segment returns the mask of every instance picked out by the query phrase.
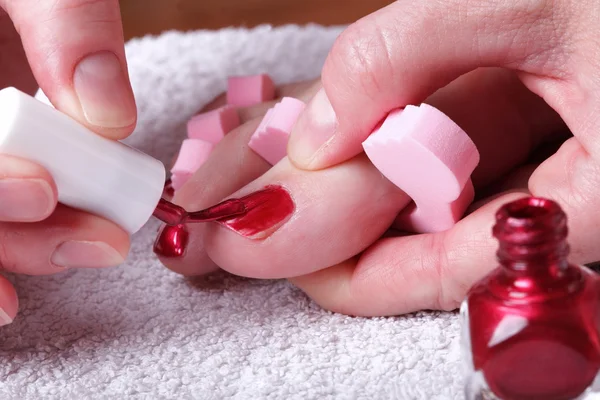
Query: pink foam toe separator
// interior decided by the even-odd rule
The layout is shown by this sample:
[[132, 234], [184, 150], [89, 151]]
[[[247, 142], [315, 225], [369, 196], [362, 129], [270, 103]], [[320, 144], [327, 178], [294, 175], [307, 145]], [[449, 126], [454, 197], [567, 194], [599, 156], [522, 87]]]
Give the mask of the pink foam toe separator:
[[171, 169], [171, 173], [175, 175], [190, 174], [194, 174], [208, 158], [213, 148], [213, 144], [204, 140], [196, 139], [185, 139], [183, 142], [176, 161]]
[[365, 152], [377, 169], [393, 183], [405, 192], [414, 202], [414, 206], [406, 208], [396, 222], [404, 229], [417, 232], [433, 232], [447, 230], [457, 222], [473, 199], [474, 191], [469, 177], [479, 162], [479, 154], [474, 143], [462, 129], [442, 112], [429, 105], [423, 104], [419, 106], [408, 106], [404, 109], [391, 112], [381, 125], [363, 144]]
[[291, 132], [298, 118], [306, 106], [302, 101], [292, 98], [285, 98], [268, 111], [249, 141], [249, 147], [270, 164], [274, 165], [287, 155], [287, 146]]
[[260, 74], [262, 75], [228, 77], [227, 104], [238, 107], [247, 107], [275, 99], [275, 86], [270, 77], [266, 74]]
[[173, 173], [171, 177], [172, 187], [174, 191], [178, 191], [191, 177], [194, 174], [190, 173]]
[[229, 106], [224, 107], [194, 116], [187, 122], [187, 130], [188, 138], [204, 140], [213, 144], [217, 144], [225, 135], [240, 125], [240, 120], [236, 108]]
[[394, 223], [395, 228], [405, 231], [425, 233], [426, 232], [441, 232], [449, 229], [457, 223], [462, 217], [465, 211], [473, 201], [474, 195], [474, 189], [471, 180], [469, 179], [459, 197], [450, 203], [441, 203], [434, 206], [420, 206], [413, 202], [399, 214]]

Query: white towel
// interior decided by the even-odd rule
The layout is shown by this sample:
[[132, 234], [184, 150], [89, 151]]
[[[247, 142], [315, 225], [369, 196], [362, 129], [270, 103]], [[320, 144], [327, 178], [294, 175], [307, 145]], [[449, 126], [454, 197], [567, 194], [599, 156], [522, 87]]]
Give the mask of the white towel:
[[[107, 270], [76, 270], [50, 277], [11, 277], [19, 292], [21, 308], [15, 323], [0, 329], [0, 398], [9, 400], [50, 399], [401, 399], [445, 400], [463, 398], [458, 341], [458, 321], [455, 313], [424, 313], [396, 318], [351, 318], [322, 310], [286, 281], [255, 281], [220, 275], [192, 283], [160, 266], [151, 250], [158, 224], [152, 220], [133, 240], [131, 253], [125, 265]], [[128, 142], [166, 162], [179, 146], [187, 118], [224, 89], [227, 75], [268, 72], [278, 84], [317, 77], [327, 53], [342, 28], [300, 27], [290, 26], [274, 29], [265, 26], [250, 30], [230, 29], [217, 32], [167, 33], [132, 41], [126, 45], [131, 75], [140, 113], [139, 127]], [[411, 289], [398, 286], [398, 292]]]

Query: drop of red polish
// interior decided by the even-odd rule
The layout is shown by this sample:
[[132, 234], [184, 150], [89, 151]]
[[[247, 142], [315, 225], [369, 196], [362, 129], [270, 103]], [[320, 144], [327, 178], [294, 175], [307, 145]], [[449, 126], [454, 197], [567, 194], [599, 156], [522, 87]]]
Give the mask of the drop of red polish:
[[153, 249], [155, 253], [168, 258], [180, 257], [184, 255], [187, 246], [189, 235], [188, 231], [184, 225], [168, 225], [163, 228], [156, 241]]
[[165, 183], [165, 185], [163, 191], [163, 197], [170, 199], [171, 198], [174, 196], [174, 188], [173, 188], [171, 179], [168, 179]]

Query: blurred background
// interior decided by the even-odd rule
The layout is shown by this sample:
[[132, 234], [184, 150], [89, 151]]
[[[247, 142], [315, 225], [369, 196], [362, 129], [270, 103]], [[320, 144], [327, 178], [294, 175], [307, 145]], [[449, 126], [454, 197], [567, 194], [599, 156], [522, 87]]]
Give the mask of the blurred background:
[[176, 30], [215, 29], [232, 26], [251, 27], [262, 24], [281, 25], [291, 23], [300, 24], [315, 23], [323, 25], [331, 25], [348, 24], [378, 9], [390, 4], [393, 0], [217, 0], [120, 0], [125, 35], [126, 39], [142, 36], [146, 34], [158, 34], [166, 30]]

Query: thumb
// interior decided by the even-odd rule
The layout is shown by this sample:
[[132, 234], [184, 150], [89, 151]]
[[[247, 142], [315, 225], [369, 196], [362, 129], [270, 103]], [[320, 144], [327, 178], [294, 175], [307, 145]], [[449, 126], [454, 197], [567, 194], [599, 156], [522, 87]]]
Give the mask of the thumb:
[[120, 139], [131, 133], [136, 121], [136, 107], [127, 71], [121, 20], [118, 0], [0, 0], [0, 4], [7, 11], [20, 35], [30, 66], [40, 87], [55, 107], [97, 132], [113, 139]]
[[499, 2], [492, 0], [479, 0], [476, 7], [465, 7], [462, 0], [443, 1], [398, 1], [360, 20], [345, 30], [334, 44], [322, 71], [323, 90], [318, 92], [298, 121], [291, 136], [288, 149], [289, 158], [300, 168], [309, 169], [325, 168], [346, 160], [362, 152], [361, 144], [378, 124], [391, 110], [411, 104], [419, 104], [436, 91], [462, 75], [480, 67], [506, 67], [524, 72], [529, 79], [526, 83], [530, 89], [543, 87], [549, 94], [544, 99], [559, 101], [556, 91], [549, 86], [554, 83], [553, 76], [561, 73], [551, 67], [564, 65], [557, 61], [566, 53], [562, 46], [564, 37], [562, 20], [568, 18], [568, 13], [558, 13], [555, 6], [543, 6], [559, 2], [522, 1], [518, 2]]

